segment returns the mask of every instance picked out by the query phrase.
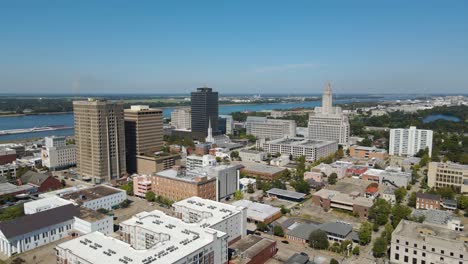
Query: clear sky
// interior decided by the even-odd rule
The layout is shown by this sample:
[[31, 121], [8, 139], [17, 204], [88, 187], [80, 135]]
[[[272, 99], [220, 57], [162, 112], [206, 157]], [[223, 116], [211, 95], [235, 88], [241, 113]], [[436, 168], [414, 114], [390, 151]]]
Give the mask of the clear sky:
[[401, 1], [316, 0], [298, 1], [231, 1], [227, 0], [205, 1], [201, 0], [137, 1], [69, 1], [65, 0], [47, 1], [36, 0], [24, 1], [0, 1], [0, 93], [186, 93], [205, 84], [223, 93], [318, 93], [329, 79], [336, 93], [468, 93], [468, 1], [439, 0]]

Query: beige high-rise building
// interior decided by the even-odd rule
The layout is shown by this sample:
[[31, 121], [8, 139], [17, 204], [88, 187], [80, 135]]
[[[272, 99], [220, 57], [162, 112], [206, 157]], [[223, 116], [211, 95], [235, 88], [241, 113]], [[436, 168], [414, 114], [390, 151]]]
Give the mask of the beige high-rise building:
[[160, 150], [163, 146], [163, 113], [161, 109], [152, 109], [144, 105], [138, 105], [124, 110], [125, 128], [126, 155], [127, 163], [127, 169], [130, 174], [137, 171], [136, 164], [137, 166], [136, 157], [138, 155], [146, 154], [148, 155]]
[[174, 109], [171, 114], [171, 125], [176, 129], [191, 129], [191, 110], [182, 108], [180, 109]]
[[76, 151], [77, 173], [84, 178], [89, 178], [95, 183], [107, 182], [117, 179], [121, 176], [126, 173], [125, 148], [125, 140], [124, 119], [123, 102], [113, 102], [102, 100], [98, 100], [88, 99], [88, 101], [73, 101], [74, 112], [75, 134]]

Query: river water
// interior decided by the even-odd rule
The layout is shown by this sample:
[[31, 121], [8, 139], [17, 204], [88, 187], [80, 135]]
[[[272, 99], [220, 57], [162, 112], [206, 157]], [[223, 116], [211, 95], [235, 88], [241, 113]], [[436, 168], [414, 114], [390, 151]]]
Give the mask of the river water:
[[[0, 117], [0, 130], [38, 127], [58, 125], [73, 126], [73, 113], [66, 113], [64, 114], [49, 114], [22, 116]], [[318, 106], [320, 106], [321, 101], [309, 101], [307, 102], [273, 103], [271, 104], [254, 104], [220, 105], [219, 108], [219, 114], [224, 115], [240, 111], [257, 111], [279, 109], [308, 108]], [[73, 135], [74, 131], [73, 129], [67, 129], [65, 130], [60, 130], [7, 135], [0, 135], [0, 141], [7, 141], [37, 138], [54, 135], [61, 135], [68, 136]], [[385, 101], [401, 99], [410, 99], [413, 97], [393, 96], [388, 95], [382, 98], [362, 98], [342, 99], [334, 100], [334, 103], [369, 102], [378, 101]], [[169, 117], [174, 108], [164, 108], [163, 111], [164, 117]]]

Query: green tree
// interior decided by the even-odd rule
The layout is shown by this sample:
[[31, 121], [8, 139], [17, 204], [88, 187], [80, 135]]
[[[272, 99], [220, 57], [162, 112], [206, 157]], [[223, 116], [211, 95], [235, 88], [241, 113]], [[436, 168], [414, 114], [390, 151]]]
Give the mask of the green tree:
[[264, 223], [263, 222], [259, 222], [258, 224], [257, 222], [257, 230], [262, 231], [266, 231], [268, 230], [268, 226]]
[[391, 241], [392, 234], [394, 229], [392, 225], [393, 224], [387, 223], [384, 228], [385, 236], [387, 240], [387, 243], [390, 243]]
[[359, 255], [360, 253], [360, 247], [359, 246], [355, 246], [352, 251], [352, 254], [355, 255]]
[[247, 186], [247, 192], [250, 193], [250, 194], [255, 192], [254, 188], [252, 183], [249, 183]]
[[340, 247], [341, 247], [340, 251], [346, 253], [347, 256], [348, 253], [348, 248], [350, 249], [349, 253], [351, 253], [352, 243], [352, 241], [350, 240], [345, 240], [342, 242], [341, 243]]
[[241, 192], [243, 191], [237, 190], [236, 190], [234, 194], [234, 200], [242, 200], [244, 197], [243, 193]]
[[361, 245], [365, 245], [369, 244], [372, 238], [372, 225], [371, 223], [366, 221], [367, 222], [362, 223], [358, 233], [359, 239], [359, 241]]
[[230, 154], [231, 159], [234, 159], [232, 160], [239, 158], [239, 152], [237, 151], [232, 151]]
[[296, 178], [299, 179], [303, 179], [303, 175], [306, 171], [305, 161], [305, 157], [303, 156], [301, 156], [297, 158], [296, 173]]
[[387, 223], [388, 222], [388, 218], [391, 212], [391, 206], [388, 202], [383, 199], [379, 198], [377, 198], [372, 206], [369, 210], [369, 219], [372, 219], [375, 223], [379, 225], [383, 225]]
[[310, 191], [310, 187], [308, 183], [302, 179], [292, 183], [291, 184], [297, 192], [304, 193], [304, 194], [308, 194]]
[[133, 181], [130, 181], [125, 184], [121, 186], [120, 185], [120, 189], [125, 190], [127, 195], [132, 196], [134, 195], [133, 190]]
[[417, 206], [416, 205], [416, 192], [412, 192], [408, 200], [408, 206], [413, 207]]
[[337, 180], [337, 174], [333, 172], [333, 173], [330, 174], [330, 176], [328, 176], [328, 182], [331, 186], [332, 185], [336, 184]]
[[441, 187], [437, 189], [437, 194], [439, 194], [442, 198], [449, 199], [453, 199], [455, 195], [455, 193], [452, 187], [448, 186], [444, 187]]
[[313, 231], [312, 231], [309, 236], [309, 246], [316, 249], [326, 249], [329, 247], [329, 243], [327, 235], [324, 231], [318, 229]]
[[392, 209], [392, 224], [393, 228], [397, 228], [396, 227], [402, 219], [405, 219], [409, 217], [412, 211], [410, 207], [400, 204], [396, 204]]
[[109, 212], [110, 211], [104, 208], [100, 208], [96, 211], [102, 214], [108, 214]]
[[273, 180], [271, 185], [273, 185], [270, 187], [275, 188], [286, 190], [286, 184], [279, 179], [274, 179], [276, 180]]
[[221, 163], [222, 161], [221, 157], [217, 157], [215, 158], [217, 163]]
[[373, 255], [378, 258], [382, 257], [386, 255], [387, 247], [387, 239], [384, 237], [378, 237], [374, 242], [372, 249]]
[[284, 216], [285, 215], [289, 213], [290, 213], [290, 209], [286, 208], [284, 205], [281, 205], [281, 212]]
[[468, 208], [468, 196], [464, 195], [460, 195], [458, 198], [458, 208], [463, 210], [467, 208]]
[[284, 232], [283, 228], [280, 225], [276, 225], [275, 227], [274, 225], [273, 232], [275, 236], [284, 237]]
[[145, 193], [145, 199], [150, 202], [152, 202], [156, 201], [156, 195], [153, 191], [149, 191]]
[[339, 263], [336, 259], [332, 258], [330, 261], [330, 264], [339, 264]]
[[396, 200], [397, 203], [401, 203], [406, 195], [407, 195], [407, 190], [403, 187], [399, 187], [401, 188], [396, 189], [394, 192]]

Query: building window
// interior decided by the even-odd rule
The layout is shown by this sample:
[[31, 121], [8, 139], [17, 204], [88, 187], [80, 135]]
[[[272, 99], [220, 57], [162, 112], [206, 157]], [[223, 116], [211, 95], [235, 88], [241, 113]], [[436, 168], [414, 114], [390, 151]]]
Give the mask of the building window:
[[395, 254], [395, 260], [399, 260], [399, 254]]
[[409, 258], [407, 257], [409, 256], [404, 256], [404, 262], [407, 263]]

